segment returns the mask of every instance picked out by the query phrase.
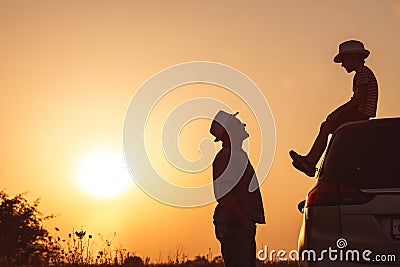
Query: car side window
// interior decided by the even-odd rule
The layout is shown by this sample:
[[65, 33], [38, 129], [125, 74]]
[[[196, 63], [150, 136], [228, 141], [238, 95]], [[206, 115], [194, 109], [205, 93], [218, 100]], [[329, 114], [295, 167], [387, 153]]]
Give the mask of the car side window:
[[358, 188], [384, 188], [393, 187], [400, 188], [400, 181], [396, 166], [400, 166], [400, 126], [387, 127], [377, 127], [363, 128], [337, 134], [332, 141], [326, 156], [322, 169], [323, 179], [329, 181], [339, 182], [352, 185]]

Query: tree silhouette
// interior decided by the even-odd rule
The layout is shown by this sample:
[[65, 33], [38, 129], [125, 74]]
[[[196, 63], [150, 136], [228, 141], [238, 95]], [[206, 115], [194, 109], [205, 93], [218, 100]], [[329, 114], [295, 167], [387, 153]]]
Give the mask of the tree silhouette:
[[4, 191], [0, 191], [0, 262], [8, 266], [36, 264], [40, 262], [49, 261], [48, 257], [55, 251], [51, 251], [50, 237], [48, 232], [43, 226], [43, 221], [54, 216], [44, 216], [38, 210], [39, 199], [35, 200], [31, 205], [22, 193], [13, 197], [9, 197]]

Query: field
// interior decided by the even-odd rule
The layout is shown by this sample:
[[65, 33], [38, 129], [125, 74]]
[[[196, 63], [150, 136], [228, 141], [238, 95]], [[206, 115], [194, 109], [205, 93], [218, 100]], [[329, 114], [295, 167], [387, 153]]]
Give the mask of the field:
[[[160, 260], [152, 261], [147, 257], [143, 259], [136, 255], [132, 255], [125, 249], [112, 249], [110, 241], [105, 240], [102, 249], [94, 251], [91, 246], [92, 236], [82, 229], [68, 234], [68, 236], [64, 238], [58, 235], [59, 229], [55, 227], [55, 234], [51, 235], [49, 231], [44, 227], [43, 222], [53, 218], [53, 216], [44, 216], [38, 209], [39, 199], [30, 204], [23, 194], [19, 194], [13, 197], [8, 196], [4, 191], [0, 191], [0, 267], [46, 267], [50, 266], [63, 267], [75, 267], [92, 266], [115, 267], [119, 266], [128, 267], [142, 267], [146, 266], [157, 267], [170, 267], [174, 266], [197, 267], [222, 267], [224, 264], [221, 256], [213, 257], [208, 255], [202, 256], [197, 256], [193, 259], [189, 259], [185, 253], [183, 247], [178, 246], [176, 252], [168, 256], [166, 262], [161, 262]], [[257, 266], [297, 266], [297, 262], [258, 262]]]

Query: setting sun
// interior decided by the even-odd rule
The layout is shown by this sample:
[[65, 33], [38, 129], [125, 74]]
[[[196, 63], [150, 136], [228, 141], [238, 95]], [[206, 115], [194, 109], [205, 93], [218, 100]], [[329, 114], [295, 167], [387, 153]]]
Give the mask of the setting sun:
[[107, 198], [117, 196], [127, 189], [132, 182], [122, 155], [115, 151], [103, 150], [102, 151], [98, 151], [88, 155], [80, 164], [77, 175], [77, 181], [81, 188], [91, 195], [97, 197]]

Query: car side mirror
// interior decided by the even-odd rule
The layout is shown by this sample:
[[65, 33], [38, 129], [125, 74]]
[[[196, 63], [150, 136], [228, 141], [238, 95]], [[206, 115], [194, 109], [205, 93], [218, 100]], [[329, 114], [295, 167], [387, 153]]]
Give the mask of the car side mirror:
[[305, 201], [304, 199], [303, 201], [299, 202], [297, 208], [298, 206], [298, 209], [300, 213], [304, 213]]

